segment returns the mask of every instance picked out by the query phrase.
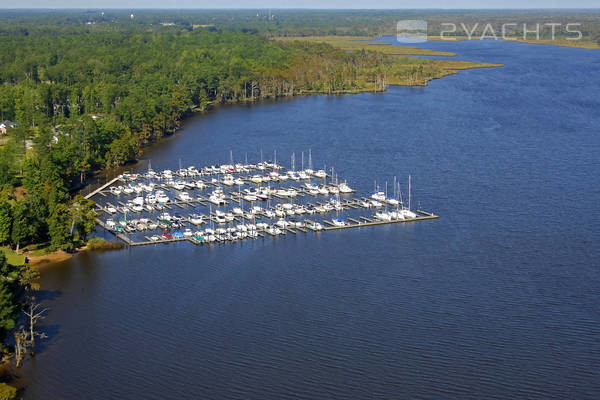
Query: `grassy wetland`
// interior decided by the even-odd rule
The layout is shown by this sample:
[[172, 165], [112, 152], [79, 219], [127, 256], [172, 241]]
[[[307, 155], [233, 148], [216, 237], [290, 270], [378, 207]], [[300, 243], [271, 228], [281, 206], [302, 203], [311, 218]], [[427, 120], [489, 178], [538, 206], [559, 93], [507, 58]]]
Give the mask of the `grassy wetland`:
[[359, 76], [360, 84], [360, 90], [354, 91], [377, 91], [384, 90], [384, 87], [378, 88], [369, 77], [379, 72], [383, 78], [385, 84], [405, 86], [426, 86], [429, 81], [457, 73], [461, 70], [477, 68], [485, 68], [502, 67], [502, 64], [445, 59], [441, 60], [435, 59], [422, 59], [411, 56], [434, 56], [455, 57], [455, 53], [438, 51], [411, 46], [393, 46], [388, 43], [376, 43], [371, 41], [375, 39], [370, 37], [336, 36], [312, 36], [310, 37], [286, 37], [274, 39], [281, 42], [320, 43], [325, 44], [337, 49], [341, 49], [347, 52], [365, 54], [374, 53], [380, 57], [380, 64], [375, 68], [367, 69]]

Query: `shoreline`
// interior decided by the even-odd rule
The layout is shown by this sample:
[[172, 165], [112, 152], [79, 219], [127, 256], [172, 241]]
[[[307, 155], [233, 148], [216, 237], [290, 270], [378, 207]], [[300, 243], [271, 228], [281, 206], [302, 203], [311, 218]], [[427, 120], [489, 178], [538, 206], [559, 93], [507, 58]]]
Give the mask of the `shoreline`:
[[85, 247], [75, 250], [73, 253], [69, 253], [62, 250], [58, 250], [53, 252], [49, 252], [45, 254], [37, 256], [32, 256], [26, 255], [29, 261], [28, 264], [38, 270], [40, 270], [58, 263], [71, 259], [75, 255], [81, 252], [88, 251], [87, 246], [83, 246]]
[[[438, 35], [429, 35], [426, 41], [455, 43], [459, 41], [463, 41], [474, 40], [478, 41], [483, 40], [494, 40], [506, 42], [511, 42], [531, 44], [542, 45], [552, 45], [558, 47], [563, 47], [594, 50], [600, 50], [600, 44], [589, 40], [575, 40], [557, 39], [553, 40], [549, 39], [525, 39], [516, 37], [512, 38], [504, 39], [501, 37], [495, 38], [491, 37], [483, 38], [473, 36], [470, 40], [467, 36], [447, 36], [447, 38], [453, 38], [453, 40], [445, 39]], [[395, 36], [396, 33], [382, 34], [381, 36]]]

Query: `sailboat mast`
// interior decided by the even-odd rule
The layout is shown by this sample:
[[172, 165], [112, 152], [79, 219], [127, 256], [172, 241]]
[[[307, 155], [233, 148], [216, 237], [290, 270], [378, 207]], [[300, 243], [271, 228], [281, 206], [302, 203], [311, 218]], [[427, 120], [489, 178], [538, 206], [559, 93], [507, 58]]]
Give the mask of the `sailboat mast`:
[[400, 182], [398, 182], [398, 190], [400, 202], [402, 204], [402, 208], [404, 209], [404, 205], [401, 191], [400, 186]]
[[409, 173], [409, 193], [408, 208], [410, 211], [411, 207], [411, 176]]
[[295, 154], [293, 151], [291, 159], [291, 163], [292, 171], [295, 171]]
[[309, 160], [308, 158], [309, 169], [312, 170], [312, 164], [311, 149], [309, 149]]
[[304, 168], [304, 152], [302, 152], [301, 155], [301, 169], [303, 172]]
[[388, 205], [387, 200], [388, 199], [387, 190], [388, 184], [386, 180], [385, 187], [385, 200], [386, 198], [385, 205], [385, 210], [387, 213], [388, 207], [387, 209]]

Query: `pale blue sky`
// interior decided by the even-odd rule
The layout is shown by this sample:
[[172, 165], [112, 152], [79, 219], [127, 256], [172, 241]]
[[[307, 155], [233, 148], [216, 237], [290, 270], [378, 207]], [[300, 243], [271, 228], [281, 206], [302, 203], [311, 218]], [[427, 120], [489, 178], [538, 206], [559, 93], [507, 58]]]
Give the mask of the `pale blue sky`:
[[394, 0], [304, 0], [300, 1], [284, 0], [179, 0], [74, 0], [0, 0], [0, 8], [141, 8], [275, 8], [310, 8], [373, 9], [377, 8], [390, 9], [439, 8], [457, 9], [474, 8], [494, 8], [498, 9], [527, 8], [600, 8], [600, 0], [531, 0], [527, 1], [519, 0], [422, 0], [418, 1]]

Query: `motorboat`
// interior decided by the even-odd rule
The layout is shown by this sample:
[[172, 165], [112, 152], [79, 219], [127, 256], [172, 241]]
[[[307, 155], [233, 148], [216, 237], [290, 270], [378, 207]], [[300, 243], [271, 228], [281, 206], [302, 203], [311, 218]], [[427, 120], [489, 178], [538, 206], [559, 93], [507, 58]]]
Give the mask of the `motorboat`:
[[161, 221], [170, 222], [172, 218], [170, 214], [167, 212], [163, 212], [165, 213], [161, 213], [158, 217], [158, 220]]
[[294, 219], [291, 219], [290, 221], [290, 225], [293, 227], [300, 228], [304, 227], [306, 224], [302, 221]]
[[383, 206], [383, 204], [376, 200], [371, 200], [370, 202], [372, 207], [378, 208]]
[[196, 188], [201, 190], [205, 188], [206, 188], [206, 184], [203, 181], [199, 180], [195, 182]]
[[278, 227], [274, 226], [269, 226], [266, 230], [267, 233], [271, 235], [276, 236], [282, 234], [282, 232]]
[[229, 186], [233, 186], [235, 183], [235, 181], [232, 175], [227, 175], [223, 178], [222, 182], [224, 185]]
[[216, 205], [223, 205], [227, 204], [227, 201], [221, 196], [214, 194], [212, 194], [209, 198], [209, 202], [210, 202]]
[[408, 209], [402, 209], [401, 211], [406, 219], [413, 219], [417, 217], [417, 214]]
[[341, 218], [335, 218], [331, 220], [333, 224], [334, 225], [339, 227], [346, 226], [346, 222]]
[[203, 216], [196, 214], [190, 214], [189, 216], [189, 220], [192, 224], [197, 225], [199, 225], [203, 223]]
[[185, 184], [183, 181], [176, 181], [169, 185], [175, 189], [175, 190], [179, 191], [184, 190], [186, 185]]
[[314, 172], [313, 174], [315, 177], [323, 179], [327, 177], [327, 173], [323, 170], [322, 169]]
[[192, 201], [193, 200], [191, 196], [186, 192], [182, 192], [177, 195], [177, 196], [179, 200], [186, 202]]
[[252, 214], [256, 214], [262, 212], [262, 208], [259, 206], [253, 206], [250, 211], [251, 211]]
[[239, 216], [244, 214], [244, 212], [242, 208], [238, 207], [234, 207], [232, 210], [232, 213]]
[[372, 199], [382, 202], [384, 202], [386, 201], [386, 197], [385, 193], [381, 191], [374, 192], [371, 196]]
[[283, 229], [288, 227], [290, 224], [290, 222], [289, 222], [284, 219], [279, 219], [276, 223], [277, 226]]
[[340, 193], [351, 193], [354, 191], [346, 182], [342, 182], [344, 183], [339, 184], [338, 187]]
[[303, 180], [310, 179], [310, 175], [308, 174], [304, 171], [298, 171], [298, 174], [299, 178]]
[[268, 224], [267, 224], [264, 222], [260, 222], [255, 225], [257, 229], [264, 230], [266, 230], [268, 228]]
[[274, 211], [271, 209], [266, 209], [264, 213], [266, 217], [270, 218], [274, 218], [276, 215], [275, 211]]
[[380, 221], [390, 221], [392, 220], [392, 216], [389, 213], [385, 212], [376, 212], [374, 218]]
[[323, 226], [319, 223], [314, 221], [310, 221], [312, 222], [307, 223], [307, 227], [313, 230], [318, 231], [323, 230]]
[[157, 191], [156, 195], [156, 199], [158, 203], [160, 203], [164, 204], [170, 201], [169, 197], [162, 191]]

